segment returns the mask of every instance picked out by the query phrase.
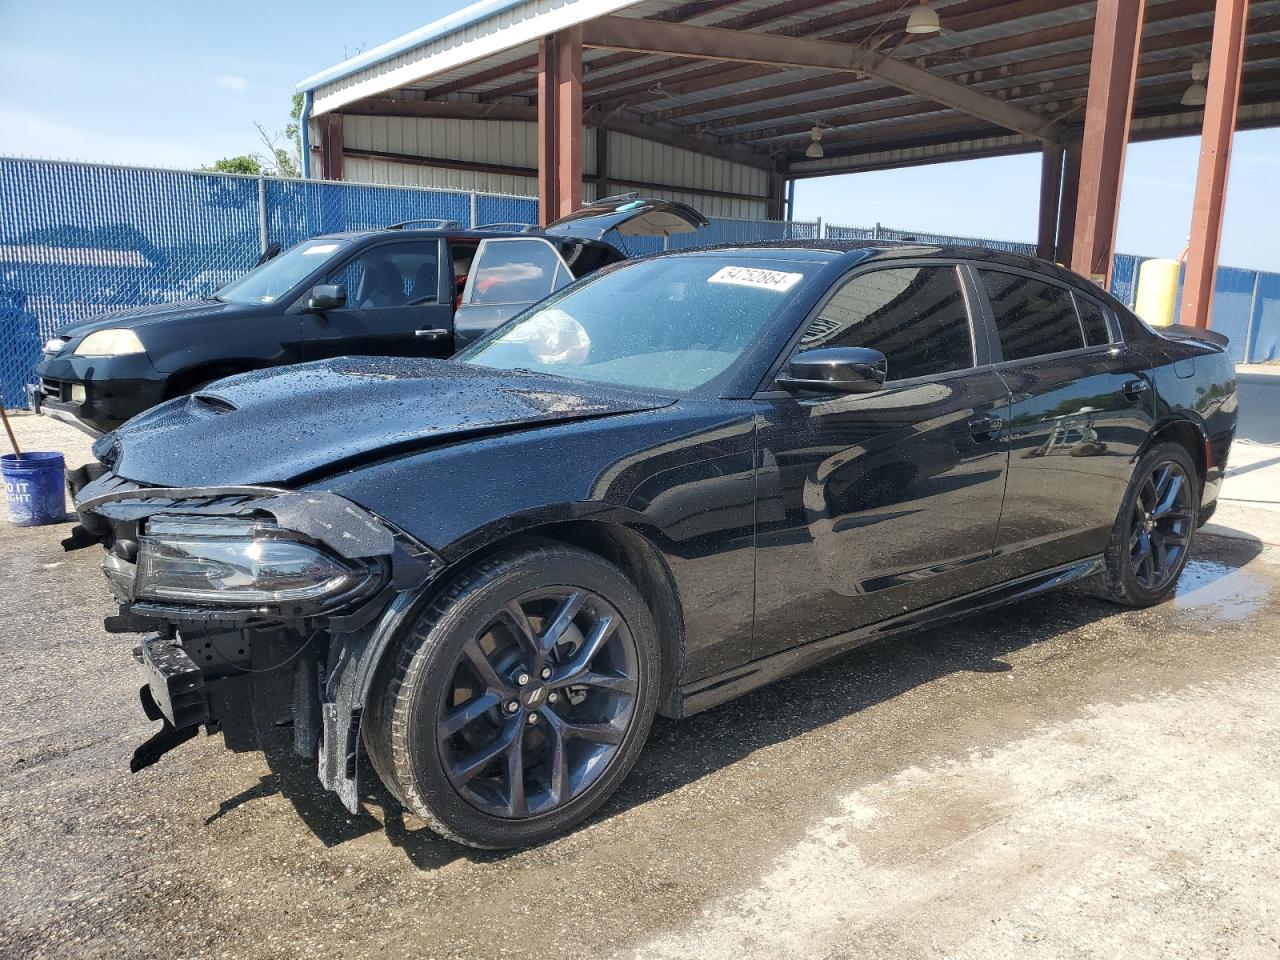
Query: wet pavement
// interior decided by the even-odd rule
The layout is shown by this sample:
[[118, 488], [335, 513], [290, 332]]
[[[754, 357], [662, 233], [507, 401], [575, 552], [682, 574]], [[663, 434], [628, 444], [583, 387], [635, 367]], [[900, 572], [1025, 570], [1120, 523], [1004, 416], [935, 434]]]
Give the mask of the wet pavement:
[[[635, 773], [598, 817], [567, 838], [515, 854], [476, 853], [437, 838], [379, 789], [368, 790], [368, 816], [349, 817], [277, 732], [267, 753], [229, 754], [218, 737], [196, 739], [137, 776], [126, 772], [130, 752], [153, 730], [138, 711], [129, 639], [101, 631], [110, 607], [93, 550], [63, 555], [58, 543], [66, 528], [0, 529], [0, 643], [7, 668], [0, 677], [0, 795], [7, 813], [0, 827], [0, 957], [782, 957], [1276, 957], [1280, 947], [1280, 551], [1252, 534], [1247, 520], [1199, 540], [1175, 601], [1147, 611], [1124, 610], [1072, 591], [1049, 595], [939, 629], [870, 647], [678, 724], [660, 721]], [[57, 425], [24, 416], [16, 425], [28, 443], [87, 457], [87, 441]]]

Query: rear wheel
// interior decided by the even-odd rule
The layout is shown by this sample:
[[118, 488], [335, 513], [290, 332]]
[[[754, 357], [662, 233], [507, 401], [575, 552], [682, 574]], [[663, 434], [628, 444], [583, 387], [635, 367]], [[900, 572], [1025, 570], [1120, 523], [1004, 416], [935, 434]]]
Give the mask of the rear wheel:
[[541, 842], [578, 824], [603, 803], [634, 764], [656, 709], [659, 647], [651, 616], [634, 586], [619, 570], [598, 556], [572, 547], [547, 543], [487, 560], [455, 581], [421, 616], [402, 643], [400, 654], [367, 718], [366, 736], [372, 761], [391, 791], [439, 833], [474, 847], [513, 847]]
[[1197, 525], [1200, 493], [1196, 470], [1186, 450], [1178, 444], [1164, 443], [1153, 448], [1139, 462], [1117, 518], [1106, 551], [1101, 593], [1108, 598], [1127, 605], [1147, 606], [1171, 597], [1186, 562]]

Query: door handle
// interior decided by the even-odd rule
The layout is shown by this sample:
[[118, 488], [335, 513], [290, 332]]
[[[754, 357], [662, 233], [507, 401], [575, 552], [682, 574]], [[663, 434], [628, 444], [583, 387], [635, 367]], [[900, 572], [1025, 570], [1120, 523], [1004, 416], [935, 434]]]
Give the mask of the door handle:
[[432, 339], [437, 339], [448, 335], [449, 331], [443, 328], [420, 328], [415, 331], [415, 336]]
[[1123, 390], [1126, 397], [1131, 400], [1136, 399], [1150, 389], [1150, 384], [1144, 379], [1135, 379], [1125, 383]]
[[992, 440], [998, 437], [1003, 426], [1003, 420], [997, 416], [985, 416], [968, 421], [968, 426], [974, 440], [979, 442]]

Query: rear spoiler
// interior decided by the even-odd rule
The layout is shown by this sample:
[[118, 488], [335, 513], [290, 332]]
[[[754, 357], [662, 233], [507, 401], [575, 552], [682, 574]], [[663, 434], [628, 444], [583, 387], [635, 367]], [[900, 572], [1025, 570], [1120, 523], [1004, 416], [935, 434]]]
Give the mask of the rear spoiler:
[[1209, 343], [1224, 348], [1229, 345], [1229, 338], [1225, 335], [1216, 331], [1187, 325], [1175, 324], [1165, 327], [1157, 328], [1158, 332], [1164, 336], [1176, 339], [1191, 339]]

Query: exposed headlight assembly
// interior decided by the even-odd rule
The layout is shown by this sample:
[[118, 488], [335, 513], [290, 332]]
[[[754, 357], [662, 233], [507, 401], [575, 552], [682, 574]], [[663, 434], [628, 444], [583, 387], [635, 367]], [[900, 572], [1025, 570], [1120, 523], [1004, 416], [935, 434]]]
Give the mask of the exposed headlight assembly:
[[317, 603], [348, 594], [375, 576], [376, 570], [367, 565], [342, 560], [322, 548], [299, 540], [272, 523], [238, 518], [169, 516], [161, 515], [147, 520], [139, 544], [134, 596], [155, 601], [248, 605], [286, 603]]
[[74, 350], [75, 356], [109, 357], [144, 353], [145, 349], [137, 335], [130, 329], [104, 329], [89, 334]]

